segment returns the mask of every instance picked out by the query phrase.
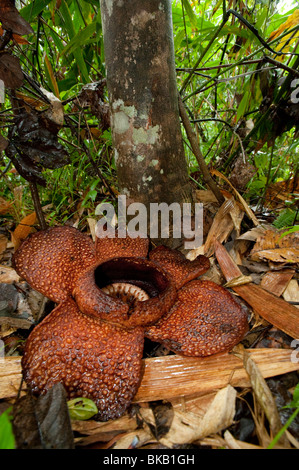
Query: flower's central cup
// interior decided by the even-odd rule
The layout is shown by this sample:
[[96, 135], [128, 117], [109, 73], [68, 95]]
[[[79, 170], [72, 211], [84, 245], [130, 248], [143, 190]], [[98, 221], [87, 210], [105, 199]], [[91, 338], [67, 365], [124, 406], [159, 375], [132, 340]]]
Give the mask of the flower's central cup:
[[91, 315], [98, 314], [101, 319], [127, 328], [139, 326], [147, 326], [158, 320], [170, 309], [176, 298], [176, 289], [164, 270], [151, 261], [141, 258], [118, 257], [107, 261], [89, 270], [82, 276], [74, 293], [75, 298], [81, 310], [85, 313]]
[[137, 306], [137, 302], [143, 302], [149, 300], [150, 298], [157, 297], [165, 291], [169, 286], [170, 282], [166, 275], [159, 270], [149, 262], [141, 263], [138, 261], [126, 258], [116, 258], [102, 264], [95, 269], [95, 283], [104, 293], [121, 300], [129, 306], [128, 314], [131, 315]]
[[95, 281], [97, 286], [102, 289], [112, 283], [126, 283], [140, 287], [143, 290], [148, 294], [148, 297], [156, 297], [167, 289], [170, 284], [167, 274], [151, 262], [147, 260], [140, 259], [120, 258], [116, 258], [103, 263], [95, 269]]

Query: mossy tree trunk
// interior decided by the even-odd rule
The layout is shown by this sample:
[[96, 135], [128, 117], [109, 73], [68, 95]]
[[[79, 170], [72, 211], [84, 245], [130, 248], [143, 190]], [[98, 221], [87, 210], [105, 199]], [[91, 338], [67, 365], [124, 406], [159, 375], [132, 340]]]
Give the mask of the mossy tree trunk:
[[171, 0], [101, 0], [101, 6], [108, 91], [111, 111], [112, 134], [120, 193], [127, 196], [127, 203], [140, 202], [147, 206], [151, 203], [192, 202], [192, 194], [184, 151], [180, 125], [173, 40]]

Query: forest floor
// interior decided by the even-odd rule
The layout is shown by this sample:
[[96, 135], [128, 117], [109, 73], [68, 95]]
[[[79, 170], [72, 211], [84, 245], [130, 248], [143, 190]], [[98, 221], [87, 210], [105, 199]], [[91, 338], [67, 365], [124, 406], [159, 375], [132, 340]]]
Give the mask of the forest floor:
[[[31, 215], [12, 232], [3, 227], [0, 236], [0, 315], [1, 343], [4, 347], [0, 362], [0, 419], [9, 409], [12, 419], [15, 447], [23, 448], [164, 449], [264, 449], [270, 447], [290, 449], [299, 447], [299, 419], [294, 416], [299, 408], [298, 391], [299, 351], [299, 290], [298, 286], [299, 232], [289, 233], [276, 229], [264, 215], [254, 213], [238, 193], [230, 190], [223, 192], [227, 200], [220, 208], [211, 191], [197, 191], [197, 197], [204, 205], [205, 244], [185, 254], [189, 260], [203, 253], [210, 258], [211, 268], [201, 279], [208, 279], [228, 288], [241, 304], [248, 316], [249, 330], [242, 342], [230, 352], [204, 358], [191, 358], [179, 356], [154, 343], [146, 342], [144, 356], [144, 372], [140, 386], [132, 404], [123, 417], [105, 422], [97, 421], [96, 415], [88, 419], [69, 418], [65, 396], [60, 387], [54, 387], [42, 399], [33, 397], [22, 380], [21, 359], [27, 337], [33, 326], [53, 309], [53, 303], [30, 287], [20, 278], [10, 264], [13, 253], [35, 224], [35, 216]], [[95, 220], [89, 220], [89, 233], [94, 237]]]

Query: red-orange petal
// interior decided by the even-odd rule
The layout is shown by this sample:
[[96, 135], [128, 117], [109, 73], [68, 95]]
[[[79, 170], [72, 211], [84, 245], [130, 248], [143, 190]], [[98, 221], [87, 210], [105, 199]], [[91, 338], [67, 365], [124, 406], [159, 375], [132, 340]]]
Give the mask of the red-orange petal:
[[95, 242], [96, 250], [96, 256], [98, 262], [103, 262], [116, 257], [135, 257], [146, 258], [148, 253], [149, 247], [149, 239], [140, 237], [134, 238], [130, 237], [128, 232], [125, 238], [119, 238], [117, 230], [114, 238], [110, 238], [107, 236], [101, 238], [97, 237]]
[[210, 267], [210, 263], [208, 258], [202, 255], [198, 256], [195, 260], [191, 261], [186, 258], [180, 251], [163, 246], [159, 246], [150, 252], [149, 257], [151, 261], [162, 267], [173, 280], [177, 289], [179, 289], [187, 283], [205, 273]]
[[97, 405], [99, 412], [99, 419], [104, 420], [113, 419], [122, 415], [130, 404], [137, 391], [141, 379], [144, 332], [143, 328], [138, 328], [128, 331], [109, 325], [94, 317], [90, 317], [80, 312], [73, 300], [68, 299], [51, 312], [41, 323], [34, 328], [27, 341], [22, 361], [24, 379], [34, 394], [43, 394], [56, 383], [63, 383], [69, 398], [86, 397], [92, 399]]
[[241, 307], [226, 289], [210, 281], [195, 281], [189, 283], [178, 292], [177, 300], [167, 316], [163, 318], [153, 326], [147, 329], [145, 335], [153, 341], [162, 343], [171, 350], [179, 354], [189, 356], [206, 356], [230, 350], [243, 338], [248, 328], [248, 324], [246, 315]]
[[128, 305], [121, 300], [110, 296], [103, 292], [96, 284], [95, 273], [96, 268], [92, 267], [85, 272], [79, 279], [73, 293], [76, 302], [80, 310], [85, 314], [96, 317], [102, 320], [106, 320], [110, 323], [119, 325], [125, 323], [128, 319], [128, 312], [129, 308]]
[[14, 266], [19, 275], [24, 279], [36, 290], [40, 292], [55, 302], [59, 302], [66, 299], [72, 292], [79, 276], [95, 262], [95, 249], [91, 238], [74, 228], [65, 226], [50, 228], [44, 231], [37, 232], [29, 236], [15, 253], [13, 259]]

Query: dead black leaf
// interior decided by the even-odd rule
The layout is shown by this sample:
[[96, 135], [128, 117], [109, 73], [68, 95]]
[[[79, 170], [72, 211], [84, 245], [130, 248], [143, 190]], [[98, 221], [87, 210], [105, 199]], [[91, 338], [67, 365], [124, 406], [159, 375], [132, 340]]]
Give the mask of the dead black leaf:
[[67, 403], [67, 396], [64, 388], [62, 384], [58, 383], [47, 392], [47, 394], [38, 398], [36, 406], [36, 415], [39, 426], [43, 448], [58, 449], [70, 449], [74, 447], [73, 436]]
[[46, 186], [46, 180], [42, 177], [41, 172], [41, 167], [32, 162], [30, 158], [25, 155], [20, 154], [14, 145], [11, 142], [5, 150], [6, 155], [12, 162], [18, 172], [23, 178], [32, 183], [36, 183], [44, 187]]
[[32, 327], [34, 321], [31, 313], [30, 308], [25, 298], [22, 293], [18, 291], [18, 290], [14, 284], [6, 283], [0, 283], [0, 325], [6, 325], [12, 328], [28, 329]]
[[59, 168], [69, 163], [69, 158], [67, 153], [63, 146], [58, 142], [57, 133], [52, 131], [45, 127], [47, 125], [46, 121], [39, 116], [36, 112], [25, 113], [17, 117], [17, 123], [14, 136], [13, 136], [12, 140], [20, 155], [26, 155], [34, 165], [39, 165], [44, 168], [55, 169]]
[[174, 411], [171, 403], [163, 402], [151, 402], [151, 408], [153, 412], [155, 420], [155, 430], [152, 425], [151, 430], [158, 441], [162, 436], [168, 433], [172, 423], [174, 416]]
[[8, 315], [16, 310], [18, 302], [18, 291], [14, 285], [5, 283], [0, 283], [0, 316], [7, 315]]
[[14, 405], [13, 410], [13, 423], [12, 421], [14, 435], [17, 449], [42, 449], [41, 441], [38, 427], [35, 415], [35, 398], [28, 394], [18, 399]]
[[18, 449], [23, 449], [27, 448], [34, 449], [74, 449], [74, 442], [70, 419], [68, 412], [66, 393], [61, 383], [57, 384], [44, 395], [37, 399], [30, 395], [25, 396], [18, 400], [14, 406], [13, 415], [13, 429]]
[[9, 144], [5, 151], [7, 156], [12, 162], [20, 175], [24, 177], [29, 182], [38, 184], [44, 187], [46, 186], [46, 182], [42, 175], [43, 168], [54, 169], [60, 168], [69, 163], [69, 157], [67, 152], [64, 148], [58, 141], [57, 132], [52, 126], [48, 128], [46, 119], [42, 114], [33, 110], [29, 113], [25, 112], [15, 117], [15, 125], [11, 133]]
[[11, 89], [15, 89], [21, 87], [23, 83], [24, 77], [20, 64], [19, 59], [16, 57], [8, 53], [4, 53], [0, 55], [0, 80], [2, 80], [7, 88]]
[[6, 30], [11, 31], [15, 34], [21, 35], [25, 35], [33, 33], [33, 30], [27, 21], [23, 19], [15, 6], [14, 0], [0, 0], [0, 20], [2, 24], [2, 28]]

